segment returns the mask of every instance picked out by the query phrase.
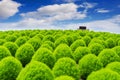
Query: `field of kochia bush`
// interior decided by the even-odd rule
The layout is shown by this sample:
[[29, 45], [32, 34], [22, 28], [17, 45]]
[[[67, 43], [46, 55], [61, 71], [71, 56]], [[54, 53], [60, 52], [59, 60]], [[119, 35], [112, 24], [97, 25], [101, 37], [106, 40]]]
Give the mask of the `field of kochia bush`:
[[19, 31], [0, 31], [0, 80], [120, 80], [120, 34], [116, 34], [107, 32], [100, 32], [76, 30], [21, 30]]

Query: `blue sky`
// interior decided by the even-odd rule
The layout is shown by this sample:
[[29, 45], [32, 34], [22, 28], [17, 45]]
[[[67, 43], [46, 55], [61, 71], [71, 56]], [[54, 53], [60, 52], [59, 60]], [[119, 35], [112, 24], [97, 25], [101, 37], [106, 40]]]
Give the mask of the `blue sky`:
[[101, 31], [106, 31], [111, 32], [120, 33], [120, 0], [0, 0], [0, 30], [14, 30], [19, 29], [17, 30], [26, 29], [76, 29], [81, 25], [87, 26], [90, 30]]

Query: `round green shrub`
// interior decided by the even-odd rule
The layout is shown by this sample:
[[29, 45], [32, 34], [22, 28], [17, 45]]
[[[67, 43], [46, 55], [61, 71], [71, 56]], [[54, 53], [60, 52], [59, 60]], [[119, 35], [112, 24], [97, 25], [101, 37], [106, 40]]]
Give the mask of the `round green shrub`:
[[24, 66], [28, 63], [29, 63], [32, 57], [35, 52], [33, 46], [30, 44], [27, 43], [23, 45], [17, 49], [15, 56], [18, 60], [20, 60], [23, 66]]
[[12, 35], [8, 35], [5, 39], [7, 40], [5, 41], [16, 42], [14, 41], [18, 38], [16, 36]]
[[80, 46], [81, 46], [85, 47], [86, 45], [86, 44], [83, 40], [79, 39], [75, 41], [71, 44], [70, 49], [71, 47], [72, 51], [75, 51], [76, 48]]
[[55, 77], [59, 77], [59, 76], [64, 75], [73, 76], [71, 77], [75, 78], [75, 80], [79, 80], [80, 76], [80, 73], [77, 65], [75, 61], [72, 59], [68, 57], [63, 57], [65, 58], [60, 58], [55, 64], [53, 68], [53, 72], [55, 76]]
[[55, 78], [55, 80], [75, 80], [73, 77], [69, 76], [62, 76]]
[[115, 46], [117, 47], [112, 48], [120, 57], [120, 46]]
[[24, 36], [22, 37], [16, 38], [18, 39], [14, 42], [19, 46], [20, 46], [26, 43], [28, 39], [26, 39], [28, 38]]
[[72, 53], [72, 51], [70, 47], [66, 44], [61, 44], [58, 46], [57, 47], [54, 51], [54, 53], [53, 53], [57, 60], [60, 58], [64, 57], [68, 57], [73, 58]]
[[70, 35], [73, 39], [75, 41], [82, 38], [79, 34], [73, 33], [74, 34]]
[[108, 69], [102, 69], [95, 72], [93, 72], [88, 76], [87, 80], [120, 80], [120, 75], [118, 73]]
[[104, 49], [105, 47], [106, 49], [107, 45], [105, 41], [98, 38], [93, 38], [90, 42], [88, 46], [92, 45], [93, 43], [97, 43], [103, 45]]
[[116, 45], [115, 41], [111, 38], [110, 38], [106, 40], [106, 45], [107, 43], [108, 48], [112, 48]]
[[7, 49], [8, 48], [9, 51], [11, 52], [12, 56], [15, 56], [16, 50], [18, 49], [18, 45], [12, 42], [8, 42], [4, 43], [3, 47], [4, 45]]
[[16, 80], [54, 80], [54, 74], [53, 76], [52, 72], [48, 66], [41, 62], [35, 61], [30, 62], [27, 66], [26, 64], [26, 67], [22, 69], [22, 70], [18, 76]]
[[120, 46], [120, 39], [118, 42], [118, 46]]
[[103, 64], [103, 66], [106, 66], [108, 63], [116, 61], [119, 61], [119, 56], [118, 56], [116, 52], [115, 54], [115, 51], [111, 49], [104, 49], [103, 52], [102, 50], [98, 56], [100, 60]]
[[3, 45], [6, 41], [7, 40], [1, 39], [0, 40], [0, 45]]
[[52, 51], [53, 51], [53, 49], [50, 45], [49, 47], [49, 44], [43, 44], [39, 47], [42, 48], [46, 48]]
[[45, 41], [41, 44], [48, 44], [50, 46], [54, 49], [55, 47], [54, 43], [50, 41]]
[[16, 80], [17, 77], [22, 68], [22, 63], [21, 65], [20, 61], [15, 58], [11, 56], [10, 57], [6, 57], [0, 61], [0, 80]]
[[66, 40], [67, 40], [69, 47], [74, 41], [73, 37], [69, 36], [66, 36]]
[[32, 60], [34, 60], [42, 62], [49, 66], [51, 69], [53, 67], [56, 60], [54, 56], [51, 51], [46, 48], [39, 48], [35, 54], [33, 55]]
[[55, 44], [55, 48], [56, 47], [61, 44], [68, 44], [68, 43], [65, 37], [63, 37], [65, 36], [61, 37], [54, 41], [56, 42], [53, 44]]
[[0, 60], [8, 56], [11, 56], [11, 54], [9, 50], [5, 47], [4, 46], [0, 46]]
[[33, 46], [35, 51], [39, 50], [38, 49], [41, 45], [41, 40], [34, 38], [30, 38], [32, 39], [28, 40], [28, 44], [29, 43]]
[[39, 33], [40, 34], [36, 34], [37, 38], [38, 36], [41, 40], [45, 37], [43, 35]]
[[82, 78], [85, 79], [86, 79], [89, 74], [94, 71], [101, 69], [103, 66], [103, 65], [98, 58], [98, 57], [93, 54], [87, 54], [89, 55], [85, 55], [82, 59], [79, 60], [79, 68], [81, 75]]
[[120, 62], [112, 62], [110, 63], [105, 67], [112, 70], [120, 74]]
[[94, 43], [90, 45], [89, 44], [89, 48], [92, 54], [98, 55], [104, 48], [103, 45], [102, 45], [98, 43]]
[[91, 38], [88, 36], [84, 36], [82, 39], [84, 40], [87, 46], [88, 46], [89, 42], [90, 44]]
[[78, 63], [79, 60], [84, 56], [92, 52], [90, 50], [88, 47], [79, 47], [74, 51], [73, 56], [76, 62]]
[[54, 42], [55, 41], [53, 36], [52, 35], [48, 35], [44, 37], [42, 41], [44, 42], [45, 41], [49, 41]]

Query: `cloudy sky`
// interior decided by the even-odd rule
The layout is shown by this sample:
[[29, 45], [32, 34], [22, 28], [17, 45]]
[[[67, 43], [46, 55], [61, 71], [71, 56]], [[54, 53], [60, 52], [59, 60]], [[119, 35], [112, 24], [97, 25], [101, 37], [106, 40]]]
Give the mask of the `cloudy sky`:
[[80, 26], [87, 26], [88, 29], [98, 31], [105, 31], [109, 32], [120, 33], [120, 0], [0, 0], [0, 30], [10, 30], [33, 29], [76, 29]]

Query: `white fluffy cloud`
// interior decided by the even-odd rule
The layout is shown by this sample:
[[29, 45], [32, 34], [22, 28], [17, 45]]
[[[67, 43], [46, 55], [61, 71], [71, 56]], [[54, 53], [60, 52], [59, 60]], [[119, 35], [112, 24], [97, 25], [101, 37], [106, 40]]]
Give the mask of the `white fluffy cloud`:
[[19, 22], [15, 23], [0, 23], [0, 26], [3, 26], [1, 27], [0, 28], [2, 30], [6, 30], [11, 29], [9, 30], [14, 30], [18, 29], [16, 30], [27, 29], [71, 29], [75, 30], [79, 28], [78, 27], [81, 25], [87, 26], [88, 29], [96, 31], [105, 31], [109, 32], [120, 33], [120, 15], [117, 15], [109, 19], [94, 21], [83, 23], [73, 23], [66, 25], [65, 24], [61, 25], [57, 24], [59, 25], [54, 25], [51, 23], [44, 23], [44, 19], [43, 22], [41, 20], [29, 19], [23, 20]]
[[4, 19], [14, 15], [19, 11], [18, 8], [19, 6], [20, 8], [21, 4], [11, 0], [3, 0], [1, 1], [0, 2], [0, 19]]
[[84, 23], [76, 24], [70, 24], [65, 26], [67, 26], [66, 29], [76, 29], [81, 25], [87, 26], [88, 29], [98, 31], [105, 31], [109, 32], [120, 33], [120, 15], [117, 15], [109, 19], [103, 20], [93, 21]]
[[96, 12], [99, 13], [107, 13], [111, 11], [106, 9], [100, 8], [102, 9], [96, 9]]
[[62, 0], [65, 2], [73, 2], [80, 1], [82, 0]]
[[82, 19], [86, 17], [86, 13], [81, 12], [83, 11], [79, 12], [76, 10], [80, 7], [79, 6], [73, 3], [68, 3], [66, 4], [59, 4], [61, 5], [58, 4], [50, 5], [42, 7], [41, 6], [38, 10], [37, 8], [37, 11], [25, 13], [23, 13], [20, 15], [24, 18], [31, 18], [39, 20], [45, 20], [47, 22], [56, 21], [67, 20], [78, 19]]

